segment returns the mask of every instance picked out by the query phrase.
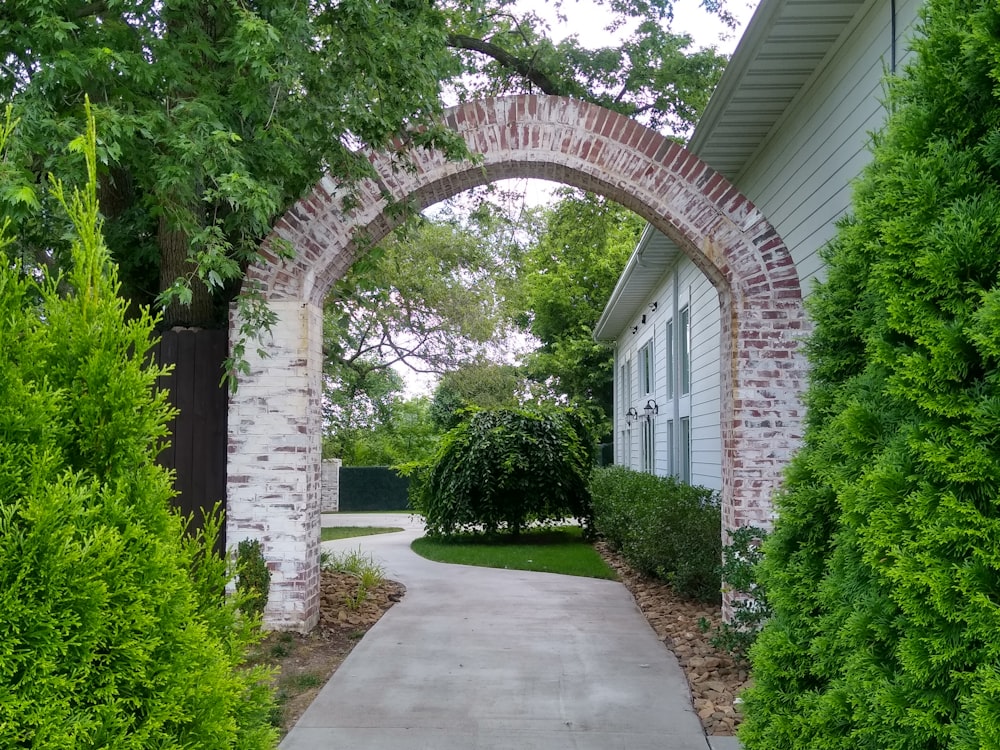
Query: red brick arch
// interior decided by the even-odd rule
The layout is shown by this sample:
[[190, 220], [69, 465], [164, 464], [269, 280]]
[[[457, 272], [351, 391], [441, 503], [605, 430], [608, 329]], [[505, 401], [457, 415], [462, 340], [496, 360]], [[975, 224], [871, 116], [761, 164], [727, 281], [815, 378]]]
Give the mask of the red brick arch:
[[[599, 193], [633, 210], [674, 241], [717, 286], [722, 308], [722, 401], [724, 526], [728, 529], [771, 520], [770, 496], [799, 437], [805, 362], [797, 342], [806, 324], [797, 272], [788, 250], [766, 218], [729, 182], [681, 146], [627, 118], [594, 105], [565, 98], [527, 95], [469, 103], [446, 112], [446, 122], [464, 138], [477, 161], [453, 162], [432, 151], [407, 156], [372, 154], [376, 177], [355, 187], [354, 209], [344, 211], [344, 192], [327, 176], [278, 222], [264, 249], [267, 262], [251, 269], [249, 276], [280, 314], [269, 358], [254, 362], [232, 403], [230, 421], [229, 540], [262, 535], [278, 575], [268, 619], [280, 627], [307, 627], [315, 617], [316, 575], [311, 559], [318, 555], [319, 406], [319, 315], [327, 292], [368, 245], [385, 237], [397, 223], [392, 203], [408, 203], [420, 209], [482, 184], [510, 177], [536, 177]], [[279, 237], [295, 249], [294, 259], [282, 261], [268, 250]], [[296, 519], [274, 526], [274, 509]]]

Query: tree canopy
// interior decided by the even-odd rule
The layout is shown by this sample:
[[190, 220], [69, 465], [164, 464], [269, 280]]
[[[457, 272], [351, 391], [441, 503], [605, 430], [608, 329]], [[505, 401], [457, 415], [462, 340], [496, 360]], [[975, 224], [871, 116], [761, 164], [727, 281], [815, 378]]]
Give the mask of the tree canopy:
[[[50, 240], [60, 220], [40, 186], [48, 170], [73, 175], [62, 148], [81, 128], [83, 96], [92, 100], [99, 130], [100, 194], [108, 244], [121, 269], [125, 291], [135, 302], [164, 302], [167, 323], [218, 324], [271, 223], [326, 171], [347, 184], [367, 170], [358, 147], [382, 148], [401, 133], [409, 147], [436, 146], [455, 156], [464, 152], [457, 139], [436, 124], [444, 82], [461, 98], [515, 90], [542, 90], [589, 98], [681, 132], [690, 126], [721, 71], [723, 59], [711, 51], [688, 51], [686, 38], [670, 33], [671, 0], [612, 0], [613, 24], [644, 19], [622, 47], [588, 52], [572, 39], [553, 44], [536, 12], [521, 12], [510, 0], [434, 4], [426, 0], [321, 0], [309, 3], [178, 0], [171, 2], [104, 0], [82, 4], [41, 0], [4, 3], [0, 11], [1, 102], [13, 104], [22, 130], [11, 164], [33, 176], [36, 187], [0, 196], [6, 208], [22, 225], [16, 252], [31, 264], [58, 266], [66, 261], [67, 245]], [[267, 315], [247, 293], [245, 315], [251, 327], [267, 323]], [[720, 3], [706, 0], [705, 7], [723, 13]]]
[[617, 204], [594, 195], [566, 189], [560, 201], [545, 215], [539, 241], [530, 250], [520, 271], [521, 295], [512, 304], [524, 311], [522, 320], [542, 345], [527, 358], [527, 368], [531, 377], [542, 382], [551, 382], [551, 387], [578, 406], [590, 409], [595, 422], [605, 427], [612, 413], [613, 353], [609, 348], [594, 341], [593, 330], [642, 231], [644, 223], [637, 215]]

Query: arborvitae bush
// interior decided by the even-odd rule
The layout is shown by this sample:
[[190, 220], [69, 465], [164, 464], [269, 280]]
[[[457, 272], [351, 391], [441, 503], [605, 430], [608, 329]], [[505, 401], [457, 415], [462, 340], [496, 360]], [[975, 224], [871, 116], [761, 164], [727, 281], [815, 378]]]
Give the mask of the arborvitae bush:
[[703, 487], [685, 484], [672, 476], [662, 477], [615, 466], [594, 470], [590, 482], [595, 530], [636, 569], [670, 582], [681, 596], [713, 603], [721, 599], [720, 563], [721, 559], [721, 511], [719, 494]]
[[587, 480], [593, 461], [593, 445], [588, 429], [572, 409], [550, 409], [541, 410], [501, 409], [474, 411], [464, 421], [444, 435], [437, 453], [426, 466], [407, 468], [411, 478], [410, 501], [413, 507], [424, 514], [428, 535], [446, 536], [464, 532], [484, 532], [492, 535], [504, 529], [516, 537], [529, 522], [579, 518], [589, 527], [591, 516]]
[[1000, 11], [996, 4], [958, 0], [930, 0], [925, 6], [914, 58], [903, 79], [890, 84], [888, 124], [874, 142], [873, 161], [856, 188], [853, 213], [826, 254], [830, 275], [810, 302], [816, 328], [809, 348], [813, 366], [805, 446], [794, 460], [777, 502], [778, 522], [764, 549], [763, 579], [774, 614], [751, 653], [754, 687], [746, 694], [746, 719], [740, 735], [749, 750], [979, 749], [1000, 747], [1000, 239]]
[[153, 391], [158, 369], [144, 367], [155, 322], [145, 310], [129, 317], [98, 229], [93, 130], [84, 144], [91, 181], [86, 191], [67, 202], [78, 235], [73, 246], [72, 270], [58, 282], [22, 267], [0, 248], [0, 747], [63, 750], [70, 748], [266, 748], [274, 745], [274, 732], [266, 723], [270, 698], [259, 673], [241, 668], [251, 633], [223, 597], [225, 564], [211, 552], [218, 519], [210, 519], [208, 535], [186, 540], [181, 519], [169, 509], [172, 477], [153, 460], [167, 437], [168, 407], [163, 393]]

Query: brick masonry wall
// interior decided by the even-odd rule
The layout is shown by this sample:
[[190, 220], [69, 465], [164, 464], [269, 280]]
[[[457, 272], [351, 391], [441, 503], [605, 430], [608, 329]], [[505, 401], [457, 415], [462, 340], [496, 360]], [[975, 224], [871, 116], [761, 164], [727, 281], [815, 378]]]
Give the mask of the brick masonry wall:
[[[809, 326], [803, 309], [797, 271], [784, 243], [763, 215], [728, 181], [682, 147], [628, 119], [588, 103], [559, 97], [524, 95], [469, 103], [446, 112], [446, 122], [463, 136], [477, 162], [449, 162], [436, 152], [369, 154], [377, 176], [354, 186], [352, 209], [343, 210], [348, 191], [328, 176], [281, 218], [262, 250], [267, 261], [249, 270], [273, 304], [282, 304], [282, 318], [273, 338], [276, 353], [254, 367], [232, 402], [230, 449], [230, 544], [254, 530], [271, 539], [268, 559], [281, 574], [266, 618], [271, 626], [305, 629], [314, 613], [317, 558], [302, 559], [318, 550], [319, 497], [308, 494], [319, 472], [319, 370], [321, 323], [312, 321], [312, 312], [293, 315], [292, 307], [319, 312], [329, 288], [366, 249], [389, 233], [398, 221], [392, 205], [406, 203], [420, 209], [481, 184], [513, 176], [543, 178], [602, 194], [633, 210], [673, 240], [716, 285], [722, 305], [723, 531], [749, 524], [769, 526], [773, 518], [771, 499], [783, 467], [800, 441], [806, 362], [798, 342]], [[294, 462], [267, 460], [254, 470], [252, 465], [288, 438], [276, 429], [278, 422], [318, 433], [301, 435], [303, 451]], [[268, 245], [277, 237], [291, 244], [297, 254], [291, 261], [279, 261]], [[257, 418], [272, 428], [257, 429]]]
[[321, 512], [328, 513], [338, 512], [339, 508], [340, 486], [339, 477], [342, 459], [323, 459], [321, 475]]

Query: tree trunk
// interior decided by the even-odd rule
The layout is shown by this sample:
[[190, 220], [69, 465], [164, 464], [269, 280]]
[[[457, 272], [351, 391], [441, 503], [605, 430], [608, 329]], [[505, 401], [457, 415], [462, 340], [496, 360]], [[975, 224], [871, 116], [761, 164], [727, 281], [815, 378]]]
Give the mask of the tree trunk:
[[192, 299], [190, 305], [183, 305], [175, 301], [164, 310], [163, 321], [167, 326], [185, 325], [189, 326], [214, 327], [215, 307], [210, 291], [195, 273], [196, 267], [188, 255], [189, 241], [187, 233], [182, 230], [170, 227], [165, 218], [161, 217], [159, 222], [158, 241], [160, 252], [160, 287], [161, 291], [170, 287], [176, 279], [183, 277], [189, 278], [192, 292]]

